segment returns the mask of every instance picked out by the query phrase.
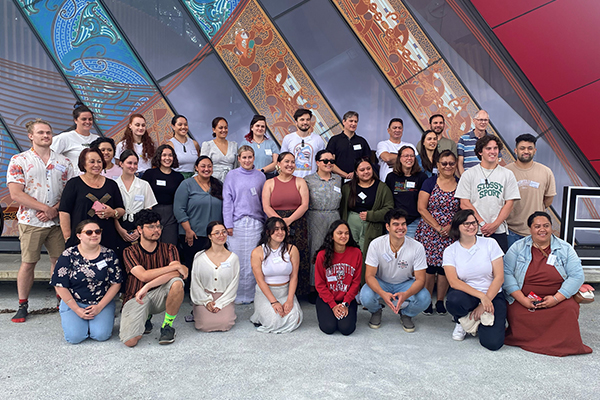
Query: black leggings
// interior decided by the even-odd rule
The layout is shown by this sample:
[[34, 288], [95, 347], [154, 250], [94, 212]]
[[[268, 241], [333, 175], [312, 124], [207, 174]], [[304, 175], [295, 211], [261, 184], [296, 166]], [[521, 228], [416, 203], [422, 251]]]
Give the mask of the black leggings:
[[348, 315], [344, 318], [340, 320], [336, 318], [330, 306], [322, 300], [319, 295], [316, 301], [316, 309], [319, 327], [325, 334], [333, 334], [337, 329], [344, 335], [350, 335], [356, 329], [357, 315], [357, 304], [354, 299], [349, 305]]

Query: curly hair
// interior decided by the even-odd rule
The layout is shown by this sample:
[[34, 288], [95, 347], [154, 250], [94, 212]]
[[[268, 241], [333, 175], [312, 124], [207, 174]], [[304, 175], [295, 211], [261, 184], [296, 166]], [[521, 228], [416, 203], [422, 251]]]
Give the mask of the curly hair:
[[354, 239], [352, 235], [351, 229], [346, 221], [340, 219], [333, 222], [330, 226], [326, 234], [322, 245], [318, 249], [313, 256], [312, 260], [313, 264], [316, 262], [317, 256], [320, 251], [325, 251], [323, 267], [327, 270], [332, 266], [332, 263], [335, 252], [334, 251], [334, 244], [333, 235], [335, 231], [340, 225], [344, 225], [348, 228], [349, 234], [349, 239], [345, 247], [353, 247], [360, 248]]
[[[151, 137], [146, 129], [141, 139], [142, 145], [143, 150], [141, 156], [145, 161], [151, 160], [154, 155], [156, 150], [156, 146]], [[140, 114], [132, 114], [129, 119], [128, 125], [124, 132], [123, 140], [124, 144], [124, 149], [133, 150], [134, 148], [134, 144], [133, 133], [130, 126], [135, 118], [140, 118], [146, 121], [144, 116]]]
[[281, 257], [285, 262], [285, 254], [289, 252], [289, 248], [291, 244], [291, 240], [289, 236], [289, 229], [287, 225], [283, 219], [279, 217], [269, 217], [266, 221], [257, 246], [266, 245], [266, 253], [264, 259], [265, 261], [273, 251], [269, 245], [271, 239], [271, 235], [275, 232], [275, 228], [277, 227], [277, 223], [281, 224], [285, 232], [285, 237], [282, 244], [281, 253]]
[[179, 162], [176, 154], [171, 145], [167, 144], [161, 144], [157, 149], [152, 159], [152, 160], [151, 164], [153, 168], [160, 168], [161, 164], [161, 159], [163, 151], [166, 149], [170, 150], [172, 152], [173, 160], [171, 167], [173, 169], [175, 169], [179, 167]]

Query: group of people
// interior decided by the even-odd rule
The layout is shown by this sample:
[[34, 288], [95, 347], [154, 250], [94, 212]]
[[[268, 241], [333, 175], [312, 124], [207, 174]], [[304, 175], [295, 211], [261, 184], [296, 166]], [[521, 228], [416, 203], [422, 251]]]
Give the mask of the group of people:
[[33, 148], [10, 159], [7, 180], [12, 198], [20, 205], [18, 215], [22, 262], [18, 277], [19, 308], [13, 322], [26, 321], [29, 293], [42, 244], [46, 246], [52, 262], [51, 285], [55, 286], [66, 340], [75, 344], [85, 339], [108, 340], [114, 323], [116, 294], [122, 292], [120, 339], [128, 346], [134, 346], [153, 329], [152, 315], [165, 312], [159, 343], [173, 343], [175, 336], [173, 325], [188, 286], [194, 311], [187, 319], [200, 331], [227, 331], [236, 324], [235, 304], [254, 304], [251, 320], [260, 332], [283, 333], [298, 329], [304, 317], [297, 296], [314, 301], [321, 331], [349, 335], [355, 330], [359, 303], [370, 312], [369, 327], [379, 328], [384, 306], [399, 316], [404, 331], [414, 332], [416, 315], [451, 314], [456, 324], [452, 338], [460, 341], [469, 333], [478, 334], [482, 346], [495, 351], [505, 343], [546, 354], [559, 355], [589, 353], [579, 334], [577, 293], [593, 289], [583, 283], [583, 268], [572, 247], [552, 234], [552, 219], [544, 212], [556, 193], [552, 171], [534, 161], [536, 138], [528, 133], [516, 138], [516, 161], [504, 168], [498, 161], [503, 142], [486, 131], [490, 118], [484, 110], [475, 115], [475, 129], [457, 143], [445, 137], [444, 116], [432, 115], [429, 128], [416, 146], [402, 141], [403, 121], [395, 117], [388, 125], [389, 140], [378, 143], [374, 160], [368, 142], [356, 133], [359, 113], [351, 111], [343, 115], [343, 131], [326, 142], [312, 131], [312, 111], [299, 108], [294, 115], [297, 130], [284, 137], [281, 148], [268, 136], [265, 116], [255, 115], [242, 145], [227, 140], [228, 124], [222, 116], [212, 120], [213, 139], [199, 145], [190, 136], [186, 117], [178, 115], [172, 119], [173, 138], [157, 147], [149, 135], [143, 115], [132, 115], [121, 143], [89, 133], [95, 119], [91, 110], [81, 104], [73, 113], [75, 128], [53, 138], [51, 124], [39, 119], [26, 124]]

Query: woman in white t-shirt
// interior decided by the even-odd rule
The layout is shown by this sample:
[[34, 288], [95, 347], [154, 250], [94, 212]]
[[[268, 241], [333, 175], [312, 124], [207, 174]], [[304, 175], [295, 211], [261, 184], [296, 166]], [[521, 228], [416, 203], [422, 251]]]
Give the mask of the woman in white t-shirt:
[[138, 170], [137, 174], [141, 175], [148, 169], [152, 168], [151, 162], [156, 150], [156, 146], [146, 128], [146, 121], [143, 115], [139, 114], [132, 114], [129, 119], [129, 123], [124, 133], [123, 140], [117, 144], [116, 153], [116, 157], [119, 159], [124, 150], [133, 150], [138, 155], [139, 159]]
[[449, 313], [453, 315], [456, 326], [452, 335], [453, 340], [463, 340], [466, 335], [467, 331], [474, 335], [478, 332], [481, 345], [490, 350], [498, 350], [503, 346], [504, 342], [507, 307], [505, 298], [501, 290], [504, 281], [503, 258], [504, 253], [494, 239], [477, 236], [478, 228], [478, 222], [472, 210], [461, 210], [456, 213], [452, 220], [450, 231], [450, 237], [457, 241], [445, 249], [443, 257], [443, 266], [448, 281], [452, 289], [447, 296], [446, 306]]
[[173, 136], [168, 143], [174, 150], [179, 162], [179, 167], [174, 169], [176, 171], [182, 173], [185, 179], [192, 177], [195, 173], [195, 163], [200, 153], [200, 147], [198, 143], [190, 137], [188, 122], [186, 117], [182, 115], [175, 115], [171, 121]]

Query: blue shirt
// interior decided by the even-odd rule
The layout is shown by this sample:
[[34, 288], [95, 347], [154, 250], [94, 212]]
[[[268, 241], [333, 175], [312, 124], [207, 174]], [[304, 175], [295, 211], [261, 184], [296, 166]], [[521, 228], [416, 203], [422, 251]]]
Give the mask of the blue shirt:
[[182, 236], [186, 232], [180, 224], [184, 222], [189, 221], [191, 228], [198, 237], [206, 237], [206, 228], [209, 223], [213, 221], [222, 221], [222, 201], [206, 192], [200, 187], [196, 180], [192, 177], [183, 181], [175, 193], [173, 208], [174, 215], [180, 225], [179, 232]]
[[270, 139], [265, 136], [265, 140], [259, 144], [253, 141], [251, 142], [245, 141], [242, 145], [247, 145], [253, 148], [255, 157], [254, 166], [255, 169], [259, 170], [272, 163], [273, 161], [273, 154], [278, 155], [280, 150], [274, 140]]
[[[481, 163], [475, 152], [475, 145], [478, 139], [473, 130], [466, 134], [461, 136], [457, 145], [458, 156], [464, 156], [463, 165], [465, 171]], [[486, 135], [490, 135], [490, 134], [486, 132]]]

